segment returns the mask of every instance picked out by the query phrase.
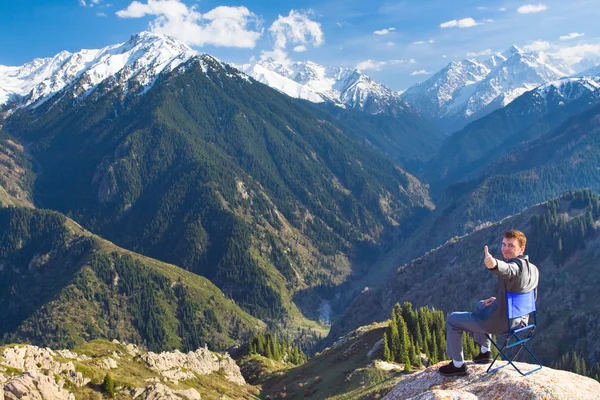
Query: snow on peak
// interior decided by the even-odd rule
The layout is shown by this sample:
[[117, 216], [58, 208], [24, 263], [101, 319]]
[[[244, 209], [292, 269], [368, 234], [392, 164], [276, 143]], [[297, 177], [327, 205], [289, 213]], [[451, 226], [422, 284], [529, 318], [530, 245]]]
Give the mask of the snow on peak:
[[[126, 86], [128, 81], [133, 78], [138, 85], [149, 87], [163, 70], [170, 71], [198, 53], [186, 45], [168, 36], [149, 32], [142, 32], [131, 36], [128, 42], [93, 50], [84, 50], [74, 53], [63, 51], [51, 58], [37, 59], [22, 66], [12, 67], [0, 66], [0, 106], [10, 100], [18, 101], [23, 105], [39, 104], [69, 85], [79, 84], [77, 93], [82, 94], [88, 93], [108, 77], [117, 76], [120, 83]], [[125, 92], [129, 88], [124, 87]]]
[[310, 61], [283, 64], [270, 58], [240, 67], [244, 72], [258, 81], [278, 90], [294, 98], [299, 98], [315, 102], [332, 102], [340, 107], [361, 109], [374, 114], [385, 112], [388, 108], [394, 107], [404, 108], [408, 106], [400, 99], [400, 94], [373, 80], [359, 70], [342, 67], [326, 67]]
[[513, 46], [501, 53], [496, 53], [484, 61], [470, 60], [454, 61], [429, 79], [406, 90], [401, 97], [424, 115], [436, 119], [453, 121], [452, 129], [459, 129], [467, 123], [509, 103], [522, 94], [543, 84], [573, 74], [572, 68], [564, 61], [541, 52], [526, 52], [516, 46]]

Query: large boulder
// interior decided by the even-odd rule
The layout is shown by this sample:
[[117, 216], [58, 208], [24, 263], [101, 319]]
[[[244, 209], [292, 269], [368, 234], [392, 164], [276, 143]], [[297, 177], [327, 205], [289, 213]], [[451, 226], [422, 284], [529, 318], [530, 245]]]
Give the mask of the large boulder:
[[[444, 399], [487, 400], [485, 399], [502, 400], [527, 399], [561, 400], [566, 399], [590, 400], [600, 398], [600, 383], [592, 379], [569, 372], [544, 367], [540, 370], [530, 375], [523, 377], [510, 366], [501, 369], [491, 374], [485, 373], [489, 365], [468, 364], [468, 375], [461, 377], [445, 377], [439, 374], [438, 369], [448, 361], [427, 368], [423, 371], [412, 374], [401, 381], [383, 400], [423, 400]], [[515, 363], [523, 372], [535, 368], [535, 366], [524, 363]]]
[[63, 388], [56, 381], [53, 376], [44, 375], [34, 371], [27, 371], [20, 375], [11, 377], [4, 385], [4, 399], [9, 400], [75, 400], [74, 395]]

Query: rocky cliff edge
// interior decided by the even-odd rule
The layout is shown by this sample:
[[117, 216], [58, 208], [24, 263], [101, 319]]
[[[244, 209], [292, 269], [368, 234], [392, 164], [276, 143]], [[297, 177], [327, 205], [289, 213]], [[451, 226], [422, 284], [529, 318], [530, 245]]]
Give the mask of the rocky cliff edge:
[[[542, 400], [558, 400], [569, 399], [590, 400], [600, 398], [600, 383], [592, 379], [569, 372], [544, 367], [540, 370], [530, 375], [524, 377], [518, 374], [510, 365], [491, 374], [486, 373], [488, 365], [480, 365], [468, 363], [468, 374], [463, 377], [445, 377], [439, 374], [438, 368], [448, 362], [446, 361], [429, 367], [422, 371], [410, 375], [404, 378], [383, 400], [432, 400], [436, 399], [459, 400], [512, 400], [517, 399]], [[529, 371], [536, 366], [524, 363], [515, 363], [523, 371]]]

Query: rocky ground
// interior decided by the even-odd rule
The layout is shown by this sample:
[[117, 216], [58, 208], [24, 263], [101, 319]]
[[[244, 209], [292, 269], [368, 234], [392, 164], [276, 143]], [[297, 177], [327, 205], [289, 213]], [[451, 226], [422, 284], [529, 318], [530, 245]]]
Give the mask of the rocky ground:
[[15, 400], [74, 400], [79, 398], [98, 399], [106, 395], [105, 378], [109, 374], [114, 381], [115, 397], [121, 399], [141, 399], [145, 400], [166, 399], [198, 400], [212, 398], [256, 398], [257, 390], [247, 384], [235, 362], [228, 354], [212, 352], [205, 348], [198, 349], [194, 352], [184, 353], [178, 351], [158, 353], [146, 352], [134, 345], [103, 341], [93, 341], [75, 351], [55, 350], [28, 345], [13, 345], [0, 347], [0, 399]]
[[[540, 370], [524, 377], [519, 374], [510, 366], [501, 369], [491, 374], [485, 373], [489, 365], [479, 365], [468, 362], [468, 374], [463, 377], [444, 377], [438, 373], [438, 368], [448, 362], [445, 361], [408, 376], [387, 395], [383, 400], [432, 400], [436, 399], [493, 400], [535, 399], [554, 400], [573, 399], [586, 400], [599, 399], [600, 383], [592, 379], [569, 372], [544, 367]], [[523, 372], [535, 368], [535, 366], [524, 363], [515, 363]]]

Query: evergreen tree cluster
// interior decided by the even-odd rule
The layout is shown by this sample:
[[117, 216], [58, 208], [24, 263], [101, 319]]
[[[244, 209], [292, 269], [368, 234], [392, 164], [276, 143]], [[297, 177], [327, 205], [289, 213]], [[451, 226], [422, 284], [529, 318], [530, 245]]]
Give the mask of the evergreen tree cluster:
[[[401, 306], [398, 302], [394, 307], [389, 327], [384, 334], [383, 357], [384, 361], [392, 361], [405, 364], [405, 371], [410, 371], [413, 367], [420, 368], [423, 354], [432, 364], [445, 359], [445, 329], [446, 323], [443, 311], [422, 307], [414, 311], [411, 302], [404, 302]], [[463, 349], [466, 360], [479, 353], [478, 347], [470, 335], [464, 335]]]
[[[574, 192], [568, 192], [559, 198], [549, 201], [546, 206], [546, 210], [543, 214], [532, 216], [531, 221], [532, 230], [530, 252], [531, 259], [541, 262], [549, 253], [554, 264], [560, 266], [572, 255], [578, 250], [585, 247], [585, 239], [595, 234], [596, 230], [595, 223], [600, 217], [600, 197], [589, 190], [583, 190]], [[580, 214], [572, 218], [567, 216], [568, 211], [581, 210]], [[566, 209], [560, 203], [569, 202]]]
[[574, 372], [574, 373], [590, 377], [600, 382], [600, 361], [590, 366], [588, 366], [585, 359], [574, 352], [568, 352], [562, 355], [560, 358], [552, 367], [558, 369]]
[[304, 363], [309, 359], [299, 346], [295, 344], [288, 338], [283, 338], [279, 339], [271, 333], [267, 333], [263, 335], [255, 335], [250, 338], [247, 344], [249, 354], [257, 354], [273, 360], [287, 362], [295, 365], [299, 365]]

